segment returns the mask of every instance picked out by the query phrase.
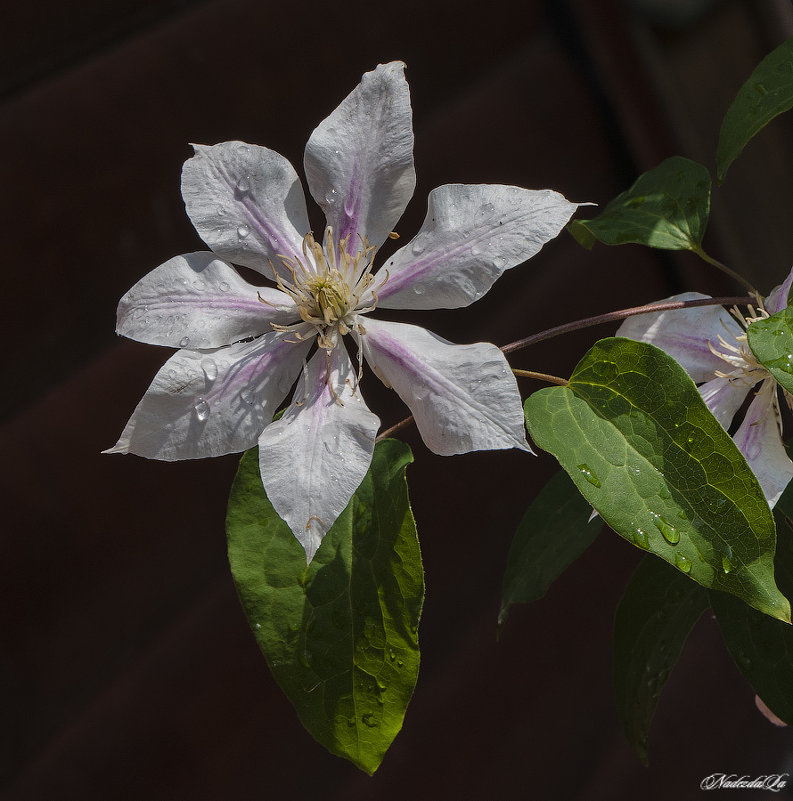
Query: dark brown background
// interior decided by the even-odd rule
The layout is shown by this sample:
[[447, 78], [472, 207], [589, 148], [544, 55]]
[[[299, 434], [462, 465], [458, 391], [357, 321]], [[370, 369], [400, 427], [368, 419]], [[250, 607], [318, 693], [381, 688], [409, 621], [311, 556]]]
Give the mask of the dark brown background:
[[[624, 741], [616, 716], [610, 673], [612, 612], [639, 553], [609, 532], [538, 603], [514, 610], [501, 642], [494, 640], [500, 581], [512, 533], [530, 498], [554, 468], [551, 458], [499, 453], [442, 459], [427, 452], [412, 429], [404, 432], [417, 457], [409, 475], [426, 567], [427, 597], [422, 627], [423, 667], [403, 731], [372, 780], [325, 752], [304, 730], [268, 672], [239, 607], [225, 558], [223, 524], [226, 498], [237, 458], [168, 464], [98, 454], [113, 443], [166, 352], [114, 338], [116, 300], [144, 273], [173, 255], [202, 248], [180, 202], [179, 173], [190, 143], [244, 139], [274, 148], [298, 165], [311, 130], [377, 62], [406, 60], [415, 110], [417, 193], [398, 230], [407, 237], [421, 225], [427, 191], [444, 182], [499, 182], [558, 189], [574, 200], [606, 202], [642, 171], [675, 152], [712, 164], [720, 119], [737, 88], [764, 54], [793, 33], [793, 12], [787, 0], [638, 3], [526, 0], [465, 6], [458, 2], [279, 4], [250, 0], [171, 0], [154, 3], [42, 0], [5, 6], [0, 44], [1, 218], [5, 233], [3, 304], [2, 482], [3, 504], [0, 680], [3, 714], [0, 772], [9, 799], [102, 801], [180, 799], [686, 799], [700, 796], [699, 781], [711, 772], [793, 772], [793, 737], [762, 720], [711, 619], [701, 620], [665, 690], [651, 736], [651, 768], [643, 769]], [[656, 299], [685, 288], [714, 293], [736, 289], [690, 255], [653, 254], [633, 246], [584, 252], [565, 233], [529, 264], [514, 270], [483, 300], [467, 310], [410, 316], [452, 340], [507, 342], [576, 317]], [[793, 252], [791, 120], [779, 120], [749, 147], [714, 198], [707, 248], [768, 290], [787, 273]], [[560, 339], [515, 356], [513, 366], [566, 374], [593, 338], [612, 328]], [[366, 398], [388, 426], [406, 411], [369, 376]]]

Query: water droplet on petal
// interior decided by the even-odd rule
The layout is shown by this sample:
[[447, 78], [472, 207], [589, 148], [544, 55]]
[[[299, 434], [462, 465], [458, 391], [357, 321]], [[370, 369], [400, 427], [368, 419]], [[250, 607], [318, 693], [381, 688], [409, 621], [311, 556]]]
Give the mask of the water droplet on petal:
[[240, 398], [245, 404], [249, 405], [253, 405], [255, 398], [255, 393], [253, 389], [249, 386], [244, 388], [240, 392]]
[[237, 234], [240, 239], [244, 239], [248, 236], [250, 231], [247, 225], [240, 225], [237, 229]]
[[418, 256], [423, 253], [426, 248], [426, 242], [421, 238], [416, 238], [413, 242], [411, 248], [412, 253], [414, 256]]
[[333, 205], [337, 201], [338, 197], [338, 193], [336, 189], [330, 188], [325, 195], [325, 200], [329, 205]]
[[492, 203], [488, 202], [481, 207], [482, 214], [488, 214], [493, 212], [494, 210], [494, 206]]
[[201, 422], [205, 421], [208, 417], [210, 412], [210, 408], [208, 402], [203, 398], [199, 398], [194, 408], [197, 418]]
[[216, 380], [218, 373], [217, 363], [211, 358], [207, 357], [201, 361], [201, 367], [207, 380], [211, 382]]
[[601, 488], [601, 484], [599, 479], [591, 470], [588, 465], [584, 464], [580, 464], [577, 468], [587, 481], [591, 484], [597, 488]]
[[243, 195], [249, 192], [251, 187], [249, 176], [246, 176], [239, 179], [236, 185], [236, 189], [239, 194]]
[[230, 291], [230, 284], [224, 281], [219, 284], [219, 288], [221, 292], [226, 292]]
[[179, 346], [180, 348], [184, 348], [188, 346], [190, 341], [190, 340], [188, 336], [184, 336], [179, 342]]

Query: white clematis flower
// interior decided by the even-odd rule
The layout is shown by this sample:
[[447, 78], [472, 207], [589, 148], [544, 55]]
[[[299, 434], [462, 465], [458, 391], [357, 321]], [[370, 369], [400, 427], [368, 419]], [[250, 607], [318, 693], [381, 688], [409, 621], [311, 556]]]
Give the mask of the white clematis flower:
[[[411, 106], [402, 64], [394, 61], [364, 75], [360, 84], [310, 136], [304, 162], [310, 192], [325, 212], [328, 225], [318, 242], [310, 231], [303, 191], [295, 170], [285, 158], [269, 149], [237, 142], [198, 147], [182, 169], [182, 192], [189, 217], [211, 251], [176, 256], [149, 273], [120, 300], [117, 332], [142, 342], [181, 348], [158, 373], [111, 451], [167, 460], [188, 459], [242, 451], [258, 444], [262, 482], [275, 511], [287, 522], [311, 560], [323, 536], [347, 504], [369, 467], [380, 420], [363, 403], [359, 390], [362, 359], [405, 400], [429, 449], [443, 455], [514, 447], [528, 451], [519, 392], [504, 355], [492, 344], [455, 345], [417, 326], [364, 319], [375, 307], [431, 309], [465, 307], [485, 294], [504, 271], [530, 258], [565, 225], [577, 206], [551, 190], [531, 191], [514, 187], [448, 185], [431, 192], [426, 220], [417, 236], [375, 273], [372, 259], [399, 219], [415, 189]], [[251, 267], [276, 283], [272, 288], [255, 287], [243, 280], [230, 263]], [[298, 378], [291, 405], [276, 423], [272, 417]], [[357, 365], [349, 357], [344, 337], [348, 334], [357, 348]]]
[[[769, 504], [773, 507], [793, 476], [793, 463], [788, 457], [781, 439], [781, 419], [776, 381], [771, 374], [755, 357], [748, 345], [745, 330], [752, 321], [770, 316], [786, 307], [788, 294], [793, 283], [793, 269], [783, 283], [775, 288], [758, 309], [750, 308], [749, 317], [734, 311], [734, 318], [720, 306], [697, 307], [638, 315], [627, 319], [617, 331], [617, 335], [654, 344], [675, 358], [698, 384], [700, 393], [712, 413], [727, 430], [751, 389], [759, 386], [733, 438], [757, 478]], [[699, 293], [690, 292], [670, 297], [668, 301], [689, 300], [710, 297]]]

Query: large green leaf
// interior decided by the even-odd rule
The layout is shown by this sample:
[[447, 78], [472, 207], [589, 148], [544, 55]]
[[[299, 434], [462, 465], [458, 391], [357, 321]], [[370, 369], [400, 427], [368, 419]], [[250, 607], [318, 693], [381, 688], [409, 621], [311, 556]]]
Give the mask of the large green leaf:
[[778, 382], [789, 392], [793, 393], [793, 307], [788, 307], [773, 315], [750, 324], [747, 329], [747, 338], [749, 346], [756, 357], [771, 373]]
[[672, 157], [640, 176], [630, 188], [608, 203], [602, 213], [594, 219], [573, 221], [568, 227], [572, 234], [584, 247], [591, 248], [596, 240], [609, 245], [635, 243], [666, 250], [691, 250], [701, 254], [701, 244], [709, 217], [711, 180], [707, 169], [696, 162], [680, 157]]
[[[739, 668], [757, 693], [774, 713], [789, 725], [793, 725], [793, 627], [779, 621], [770, 619], [723, 593], [711, 592], [711, 603], [729, 650]], [[793, 597], [793, 483], [778, 501], [774, 511], [779, 531], [775, 563], [777, 582], [788, 598]]]
[[543, 389], [526, 399], [525, 409], [528, 428], [535, 443], [555, 456], [589, 502], [615, 531], [640, 548], [653, 552], [702, 585], [731, 593], [769, 615], [790, 621], [790, 605], [774, 583], [773, 562], [775, 543], [775, 523], [758, 483], [735, 444], [707, 409], [691, 379], [677, 362], [653, 345], [620, 338], [609, 338], [596, 343], [577, 365], [568, 385]]
[[531, 602], [544, 596], [550, 586], [573, 561], [578, 558], [594, 540], [602, 527], [602, 521], [598, 516], [590, 521], [592, 508], [565, 473], [560, 471], [546, 485], [530, 505], [517, 530], [510, 548], [502, 589], [502, 602], [498, 620], [500, 626], [504, 624], [511, 604], [519, 602]]
[[708, 593], [660, 560], [649, 556], [640, 563], [629, 582], [616, 613], [614, 641], [614, 677], [618, 711], [628, 740], [635, 749], [643, 763], [647, 764], [647, 737], [660, 692], [679, 657], [690, 631], [708, 605]]
[[779, 114], [793, 107], [793, 39], [789, 39], [764, 58], [740, 90], [728, 110], [722, 123], [717, 150], [717, 179], [722, 182], [730, 165], [741, 152], [750, 139]]
[[404, 468], [413, 460], [408, 446], [392, 439], [377, 444], [369, 472], [343, 513], [327, 533], [312, 562], [307, 567], [303, 548], [273, 509], [261, 485], [256, 448], [244, 454], [230, 496], [227, 519], [229, 561], [244, 611], [274, 676], [295, 707], [304, 726], [324, 746], [371, 774], [375, 771], [400, 728], [417, 679], [419, 656], [417, 633], [424, 592], [422, 563], [414, 520], [409, 505]]

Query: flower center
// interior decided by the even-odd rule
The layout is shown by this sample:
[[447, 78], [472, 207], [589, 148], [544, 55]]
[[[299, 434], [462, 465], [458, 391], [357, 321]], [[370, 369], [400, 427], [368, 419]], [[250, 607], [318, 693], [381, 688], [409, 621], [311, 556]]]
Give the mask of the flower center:
[[[339, 334], [344, 335], [352, 331], [365, 335], [365, 331], [358, 317], [374, 309], [377, 302], [377, 294], [374, 287], [375, 279], [371, 272], [375, 248], [364, 238], [360, 238], [360, 247], [353, 252], [349, 252], [349, 237], [336, 243], [330, 225], [325, 230], [324, 246], [316, 242], [312, 233], [305, 235], [302, 245], [303, 258], [279, 255], [282, 265], [280, 270], [273, 268], [277, 287], [293, 299], [302, 320], [314, 326], [319, 346], [329, 351], [335, 346]], [[273, 326], [278, 331], [294, 331], [296, 326]], [[380, 286], [387, 280], [387, 273]]]
[[[743, 383], [751, 387], [759, 381], [769, 377], [770, 373], [757, 359], [748, 345], [746, 333], [736, 336], [724, 325], [727, 335], [737, 344], [731, 344], [722, 335], [718, 336], [719, 347], [723, 350], [719, 350], [708, 340], [708, 346], [712, 353], [734, 368], [728, 372], [714, 371], [716, 376]], [[744, 330], [752, 323], [758, 320], [767, 318], [770, 314], [763, 308], [756, 308], [748, 306], [749, 314], [744, 316], [735, 306], [731, 311], [733, 315]]]

